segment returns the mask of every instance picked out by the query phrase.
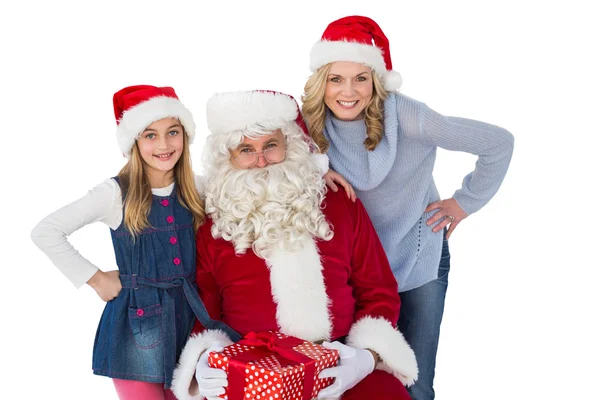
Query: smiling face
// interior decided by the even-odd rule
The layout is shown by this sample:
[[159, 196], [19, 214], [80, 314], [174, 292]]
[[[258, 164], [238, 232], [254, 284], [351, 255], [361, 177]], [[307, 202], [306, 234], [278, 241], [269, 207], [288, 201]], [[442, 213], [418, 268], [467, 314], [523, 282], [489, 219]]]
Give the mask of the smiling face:
[[145, 165], [145, 171], [152, 187], [163, 187], [173, 182], [173, 170], [175, 166], [182, 154], [184, 141], [183, 142], [184, 129], [178, 119], [174, 118], [165, 118], [154, 122], [145, 129], [137, 140], [137, 145], [141, 156]]
[[324, 99], [325, 103], [338, 119], [347, 121], [360, 119], [364, 117], [364, 111], [372, 97], [373, 91], [373, 82], [371, 68], [359, 63], [351, 62], [333, 62], [331, 66], [327, 79]]

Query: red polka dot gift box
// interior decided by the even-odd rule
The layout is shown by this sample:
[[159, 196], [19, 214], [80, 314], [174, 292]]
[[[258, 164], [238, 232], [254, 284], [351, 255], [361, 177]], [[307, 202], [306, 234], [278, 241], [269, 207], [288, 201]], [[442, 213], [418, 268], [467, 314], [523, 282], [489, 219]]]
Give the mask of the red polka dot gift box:
[[228, 386], [225, 393], [219, 397], [229, 400], [309, 400], [315, 398], [321, 389], [332, 384], [334, 378], [319, 379], [318, 375], [324, 369], [338, 365], [339, 353], [335, 350], [327, 349], [320, 345], [305, 341], [294, 337], [271, 331], [272, 332], [250, 333], [237, 343], [226, 347], [221, 353], [211, 352], [208, 359], [209, 366], [226, 371], [228, 376]]

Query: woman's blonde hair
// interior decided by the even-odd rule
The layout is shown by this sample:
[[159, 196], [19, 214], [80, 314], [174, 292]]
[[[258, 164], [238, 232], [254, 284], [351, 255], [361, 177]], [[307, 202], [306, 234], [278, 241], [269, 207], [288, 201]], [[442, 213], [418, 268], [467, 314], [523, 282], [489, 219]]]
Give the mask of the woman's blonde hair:
[[[121, 190], [126, 192], [124, 203], [124, 214], [123, 221], [125, 226], [134, 237], [144, 229], [151, 227], [148, 218], [152, 203], [152, 194], [150, 185], [145, 172], [145, 165], [136, 142], [132, 148], [130, 159], [118, 174]], [[205, 222], [204, 204], [196, 188], [194, 175], [192, 167], [187, 134], [183, 132], [183, 148], [181, 156], [174, 168], [174, 180], [176, 184], [178, 202], [192, 213], [195, 232]]]
[[[304, 88], [304, 92], [302, 96], [302, 113], [307, 125], [310, 135], [317, 145], [323, 154], [329, 149], [329, 143], [323, 133], [325, 123], [327, 107], [324, 100], [326, 85], [332, 62], [323, 66], [310, 76]], [[371, 99], [365, 109], [365, 122], [367, 133], [367, 137], [364, 142], [365, 148], [370, 151], [374, 150], [381, 140], [383, 135], [383, 105], [384, 101], [388, 96], [380, 79], [373, 69], [371, 72], [373, 83], [373, 94]]]

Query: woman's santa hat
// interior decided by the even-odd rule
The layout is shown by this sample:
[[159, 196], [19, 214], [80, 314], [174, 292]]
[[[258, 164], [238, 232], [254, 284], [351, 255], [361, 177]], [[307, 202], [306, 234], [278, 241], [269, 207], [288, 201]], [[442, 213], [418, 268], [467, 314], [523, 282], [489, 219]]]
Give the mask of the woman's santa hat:
[[195, 124], [191, 113], [179, 100], [173, 88], [169, 87], [158, 87], [147, 85], [137, 85], [124, 88], [114, 94], [113, 99], [114, 111], [117, 124], [117, 139], [121, 152], [129, 159], [132, 147], [139, 136], [153, 122], [170, 117], [177, 118], [183, 126], [191, 144], [195, 135]]
[[274, 91], [256, 90], [251, 91], [223, 92], [214, 94], [207, 102], [207, 121], [208, 127], [212, 134], [217, 135], [227, 134], [238, 131], [243, 131], [256, 126], [282, 127], [288, 122], [295, 121], [306, 134], [307, 130], [299, 110], [296, 100], [290, 95]]
[[362, 16], [348, 16], [330, 23], [323, 33], [321, 40], [314, 45], [310, 54], [310, 70], [314, 72], [323, 66], [330, 63], [340, 61], [357, 62], [371, 67], [378, 75], [384, 84], [386, 91], [393, 91], [399, 89], [402, 84], [402, 79], [400, 74], [392, 69], [392, 64], [388, 39], [376, 22], [369, 18]]

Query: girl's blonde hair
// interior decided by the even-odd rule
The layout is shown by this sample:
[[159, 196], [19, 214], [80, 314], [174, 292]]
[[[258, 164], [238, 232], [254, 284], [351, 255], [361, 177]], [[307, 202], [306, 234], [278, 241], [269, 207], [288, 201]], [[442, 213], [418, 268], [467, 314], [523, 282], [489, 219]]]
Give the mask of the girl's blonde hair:
[[[323, 66], [310, 76], [304, 88], [304, 92], [302, 96], [302, 113], [307, 125], [309, 133], [312, 138], [318, 146], [321, 152], [324, 153], [329, 149], [329, 143], [323, 133], [325, 125], [327, 107], [324, 100], [327, 79], [331, 68], [332, 62]], [[383, 135], [383, 104], [387, 96], [384, 86], [375, 71], [371, 69], [371, 75], [373, 82], [373, 94], [371, 99], [365, 109], [365, 122], [367, 133], [367, 137], [364, 142], [365, 148], [370, 151], [374, 150], [381, 140]]]
[[[123, 221], [125, 226], [134, 237], [144, 229], [151, 227], [148, 218], [152, 203], [152, 191], [145, 172], [144, 162], [136, 142], [132, 148], [130, 159], [118, 174], [121, 190], [126, 192], [124, 203], [124, 214]], [[192, 213], [195, 232], [205, 222], [204, 204], [195, 186], [195, 179], [192, 167], [187, 134], [183, 132], [183, 148], [181, 156], [174, 168], [174, 178], [179, 203]]]

